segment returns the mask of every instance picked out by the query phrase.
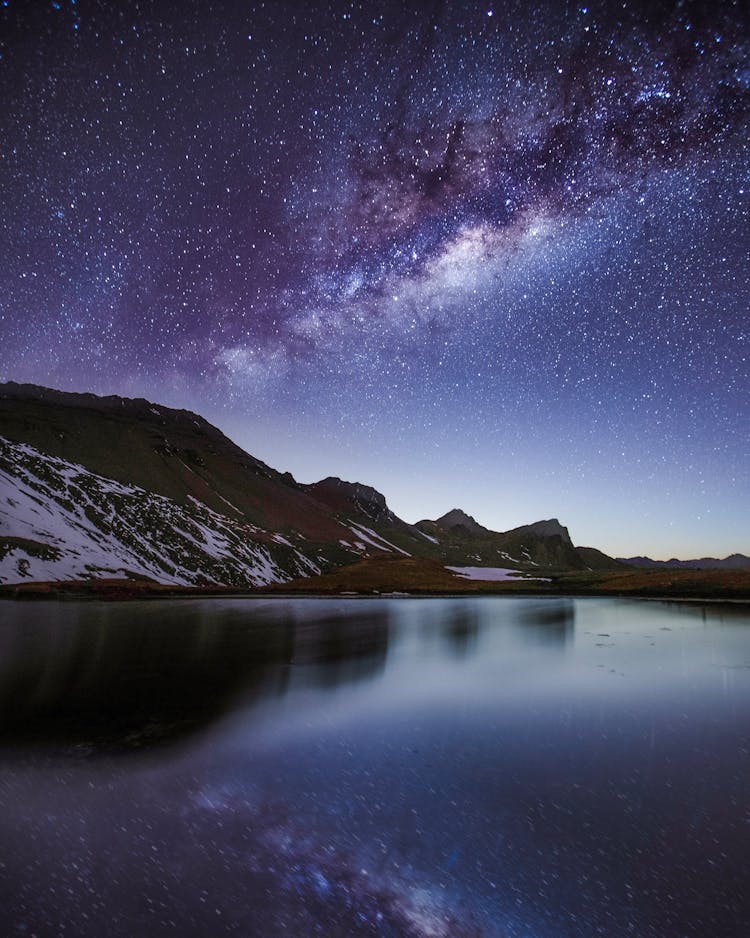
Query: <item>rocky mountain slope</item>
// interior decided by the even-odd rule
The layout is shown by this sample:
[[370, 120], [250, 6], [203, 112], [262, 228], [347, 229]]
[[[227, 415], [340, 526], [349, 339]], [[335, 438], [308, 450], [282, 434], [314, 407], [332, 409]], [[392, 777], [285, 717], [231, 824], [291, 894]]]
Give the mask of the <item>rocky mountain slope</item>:
[[226, 514], [220, 514], [190, 495], [186, 505], [159, 494], [92, 473], [83, 466], [43, 453], [27, 444], [15, 444], [0, 438], [0, 583], [28, 580], [83, 579], [91, 577], [145, 577], [160, 582], [189, 586], [216, 584], [254, 586], [283, 580], [290, 575], [302, 576], [321, 573], [320, 563], [281, 536]]
[[594, 548], [574, 546], [567, 529], [556, 519], [544, 520], [503, 532], [494, 532], [483, 527], [460, 509], [454, 509], [435, 521], [423, 520], [415, 526], [437, 546], [443, 558], [452, 565], [468, 564], [488, 566], [493, 565], [522, 570], [599, 570], [620, 568], [618, 562]]
[[11, 383], [0, 386], [0, 583], [122, 576], [185, 585], [225, 584], [244, 588], [318, 575], [369, 556], [419, 557], [454, 566], [497, 566], [526, 571], [608, 569], [618, 563], [592, 548], [575, 548], [566, 528], [553, 518], [502, 533], [490, 531], [457, 508], [437, 520], [410, 525], [394, 515], [381, 494], [369, 486], [332, 477], [310, 485], [298, 484], [289, 473], [280, 473], [245, 452], [199, 415], [138, 400], [70, 393]]
[[354, 545], [358, 542], [360, 551], [368, 546], [382, 549], [383, 543], [398, 554], [424, 556], [439, 552], [434, 551], [430, 542], [416, 526], [406, 523], [395, 515], [388, 507], [384, 496], [372, 487], [359, 483], [347, 482], [335, 477], [329, 477], [321, 481], [303, 487], [306, 492], [328, 508], [338, 520], [350, 529], [355, 536]]

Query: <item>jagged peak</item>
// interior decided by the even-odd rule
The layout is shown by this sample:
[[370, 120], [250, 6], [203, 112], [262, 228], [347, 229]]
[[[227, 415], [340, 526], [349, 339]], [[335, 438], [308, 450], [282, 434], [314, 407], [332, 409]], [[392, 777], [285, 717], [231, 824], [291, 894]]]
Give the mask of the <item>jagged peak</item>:
[[433, 522], [440, 527], [445, 528], [449, 528], [460, 526], [474, 533], [486, 532], [488, 530], [482, 526], [471, 516], [459, 508], [454, 508]]
[[349, 506], [353, 506], [355, 510], [374, 521], [393, 520], [395, 517], [388, 507], [385, 496], [373, 487], [364, 483], [347, 481], [334, 476], [329, 476], [306, 487], [307, 491], [315, 497], [324, 501], [336, 510], [352, 510]]
[[561, 524], [557, 518], [542, 520], [515, 529], [511, 532], [505, 533], [529, 533], [541, 537], [551, 537], [558, 536], [562, 538], [563, 542], [573, 545], [567, 527]]

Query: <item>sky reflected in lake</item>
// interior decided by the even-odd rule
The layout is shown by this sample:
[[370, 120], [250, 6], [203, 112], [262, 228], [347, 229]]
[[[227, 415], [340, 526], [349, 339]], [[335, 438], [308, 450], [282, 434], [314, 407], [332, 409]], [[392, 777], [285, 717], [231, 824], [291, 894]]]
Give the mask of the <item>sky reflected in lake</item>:
[[365, 935], [458, 938], [462, 936], [741, 936], [750, 920], [750, 616], [746, 607], [599, 599], [481, 597], [463, 599], [219, 600], [107, 604], [0, 603], [0, 933], [12, 935], [351, 936]]

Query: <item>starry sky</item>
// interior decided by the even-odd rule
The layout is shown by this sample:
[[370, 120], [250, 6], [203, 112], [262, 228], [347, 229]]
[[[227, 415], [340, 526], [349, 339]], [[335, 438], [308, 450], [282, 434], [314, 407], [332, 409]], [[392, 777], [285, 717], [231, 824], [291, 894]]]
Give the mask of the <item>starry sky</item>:
[[0, 0], [0, 251], [0, 380], [29, 381], [70, 390], [137, 396], [200, 412], [254, 455], [306, 482], [331, 474], [376, 485], [396, 513], [411, 522], [460, 507], [497, 531], [553, 515], [569, 526], [573, 540], [621, 556], [685, 557], [750, 550], [748, 356], [750, 275], [750, 13], [744, 2], [638, 2], [358, 3], [125, 2]]

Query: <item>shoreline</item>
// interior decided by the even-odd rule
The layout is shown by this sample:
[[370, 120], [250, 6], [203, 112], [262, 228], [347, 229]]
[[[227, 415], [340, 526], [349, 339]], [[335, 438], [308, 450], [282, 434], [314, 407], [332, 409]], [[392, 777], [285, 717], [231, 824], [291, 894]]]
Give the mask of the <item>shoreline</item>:
[[650, 588], [620, 590], [591, 587], [575, 589], [571, 583], [539, 588], [529, 585], [500, 586], [496, 581], [474, 581], [472, 587], [458, 590], [447, 590], [424, 588], [380, 590], [294, 589], [284, 590], [282, 584], [248, 590], [229, 587], [182, 587], [128, 580], [32, 582], [19, 584], [0, 584], [0, 599], [24, 602], [122, 602], [192, 599], [284, 600], [295, 599], [456, 599], [486, 597], [498, 597], [552, 599], [619, 598], [681, 603], [750, 605], [750, 591], [728, 589], [725, 594], [709, 588], [705, 591], [665, 592]]

